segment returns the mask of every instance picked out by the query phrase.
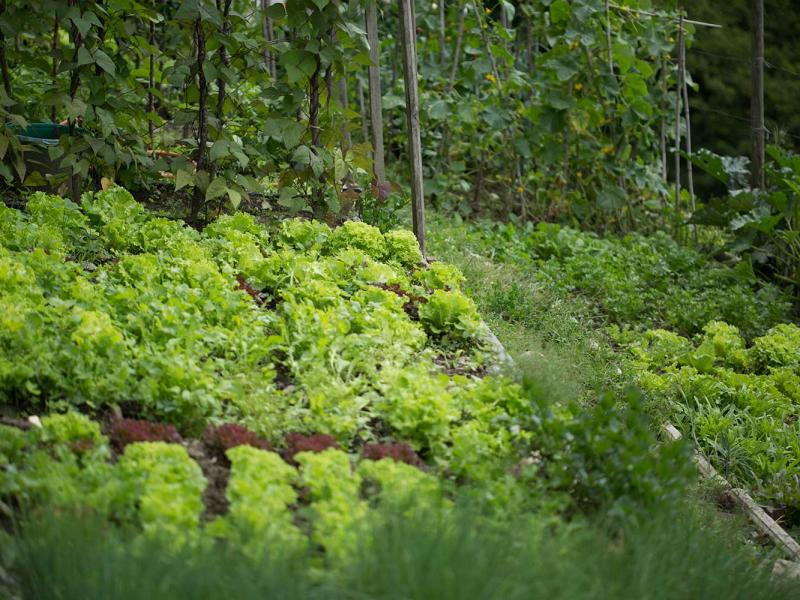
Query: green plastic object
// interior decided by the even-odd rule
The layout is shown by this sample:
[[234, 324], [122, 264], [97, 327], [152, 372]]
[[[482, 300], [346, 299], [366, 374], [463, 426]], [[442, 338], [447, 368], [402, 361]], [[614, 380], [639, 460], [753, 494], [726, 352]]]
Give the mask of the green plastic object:
[[[24, 143], [33, 143], [48, 146], [59, 144], [59, 137], [70, 134], [70, 129], [68, 125], [62, 125], [51, 123], [33, 123], [24, 128], [19, 128], [12, 125], [10, 127], [17, 131], [17, 136], [20, 141]], [[73, 133], [82, 133], [84, 130], [80, 128], [76, 128]]]
[[[48, 182], [41, 186], [36, 186], [32, 189], [40, 189], [55, 193], [59, 192], [62, 180], [67, 179], [70, 195], [76, 203], [80, 197], [81, 179], [79, 175], [72, 174], [70, 167], [61, 165], [61, 159], [50, 159], [49, 147], [58, 145], [60, 137], [70, 134], [70, 126], [52, 123], [33, 123], [24, 128], [14, 124], [5, 125], [15, 133], [20, 142], [29, 145], [24, 154], [26, 168], [29, 173], [39, 173]], [[84, 133], [86, 129], [75, 127], [73, 131], [73, 135]]]

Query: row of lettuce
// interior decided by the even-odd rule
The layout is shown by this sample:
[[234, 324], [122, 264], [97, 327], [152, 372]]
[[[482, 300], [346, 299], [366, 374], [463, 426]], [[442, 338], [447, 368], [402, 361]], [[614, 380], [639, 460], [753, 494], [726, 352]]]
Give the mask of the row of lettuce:
[[615, 324], [637, 328], [665, 328], [684, 335], [695, 335], [711, 320], [720, 320], [736, 326], [749, 339], [762, 334], [774, 325], [790, 320], [791, 302], [776, 286], [757, 281], [747, 263], [742, 262], [732, 266], [721, 263], [690, 247], [680, 244], [662, 231], [650, 236], [633, 233], [620, 237], [601, 237], [593, 233], [549, 223], [518, 225], [481, 222], [469, 228], [466, 241], [482, 254], [528, 268], [535, 266], [530, 275], [536, 280], [551, 289], [583, 295], [597, 304], [603, 314]]
[[[293, 457], [293, 465], [284, 461], [277, 453], [242, 444], [229, 449], [230, 474], [226, 490], [228, 511], [200, 528], [206, 477], [182, 444], [155, 441], [128, 443], [116, 462], [112, 462], [108, 437], [102, 435], [99, 424], [76, 412], [44, 416], [40, 426], [26, 431], [3, 426], [0, 441], [0, 463], [13, 466], [0, 471], [0, 492], [27, 506], [58, 507], [62, 510], [91, 510], [94, 516], [114, 520], [116, 524], [140, 526], [146, 536], [164, 541], [174, 547], [228, 540], [254, 559], [262, 558], [267, 550], [289, 557], [306, 553], [310, 544], [322, 546], [328, 559], [334, 562], [353, 552], [358, 541], [359, 526], [367, 526], [370, 504], [408, 508], [412, 499], [416, 510], [447, 508], [438, 478], [416, 467], [388, 458], [360, 461], [354, 469], [349, 455], [333, 447], [320, 452], [300, 452]], [[305, 495], [301, 510], [293, 511], [301, 491]]]
[[623, 370], [644, 392], [648, 409], [661, 422], [671, 420], [709, 456], [715, 466], [738, 485], [751, 489], [762, 503], [773, 508], [791, 528], [800, 522], [800, 328], [791, 323], [790, 304], [778, 288], [747, 277], [746, 265], [726, 266], [661, 234], [648, 237], [636, 234], [605, 238], [552, 224], [516, 228], [512, 225], [483, 224], [469, 229], [465, 239], [476, 249], [515, 264], [544, 286], [587, 297], [609, 321], [609, 337], [628, 354]]
[[[331, 434], [345, 446], [373, 438], [378, 422], [438, 460], [448, 460], [473, 446], [508, 447], [509, 439], [490, 425], [512, 423], [519, 403], [504, 383], [442, 375], [436, 362], [461, 359], [478, 369], [486, 358], [480, 347], [482, 325], [473, 303], [458, 290], [463, 276], [454, 268], [437, 262], [424, 269], [416, 241], [410, 231], [383, 233], [363, 223], [348, 223], [332, 231], [324, 224], [300, 220], [284, 222], [273, 237], [245, 213], [223, 217], [200, 233], [178, 222], [151, 216], [121, 188], [84, 197], [82, 208], [58, 196], [34, 195], [25, 213], [4, 207], [0, 212], [0, 394], [3, 402], [28, 410], [53, 411], [74, 407], [94, 412], [114, 407], [126, 414], [173, 423], [183, 432], [199, 433], [209, 420], [238, 420], [271, 440], [294, 430]], [[477, 424], [473, 410], [497, 412]], [[449, 441], [458, 445], [458, 452], [443, 450]]]
[[690, 339], [662, 329], [649, 330], [642, 334], [620, 333], [617, 339], [627, 347], [633, 359], [629, 367], [637, 383], [685, 433], [693, 438], [722, 474], [754, 492], [761, 501], [786, 514], [786, 524], [797, 525], [800, 517], [800, 347], [800, 328], [792, 324], [777, 325], [747, 346], [738, 329], [723, 322], [713, 321], [705, 326], [702, 333]]
[[[179, 545], [229, 539], [253, 557], [274, 549], [318, 553], [331, 561], [352, 551], [360, 528], [379, 507], [449, 510], [453, 502], [465, 502], [498, 520], [521, 514], [574, 514], [603, 507], [618, 516], [680, 495], [690, 471], [682, 445], [657, 446], [637, 402], [604, 394], [592, 405], [554, 405], [536, 382], [486, 374], [493, 357], [484, 347], [485, 329], [472, 301], [460, 291], [464, 278], [456, 268], [436, 261], [426, 266], [411, 232], [384, 232], [354, 221], [333, 229], [314, 221], [290, 220], [264, 227], [245, 214], [224, 215], [201, 232], [148, 213], [121, 188], [84, 196], [80, 206], [57, 196], [34, 194], [23, 211], [0, 207], [0, 398], [7, 425], [0, 426], [0, 510], [84, 510]], [[227, 482], [209, 467], [207, 458], [220, 449], [216, 464], [230, 470]], [[210, 506], [208, 493], [221, 484], [226, 506]]]

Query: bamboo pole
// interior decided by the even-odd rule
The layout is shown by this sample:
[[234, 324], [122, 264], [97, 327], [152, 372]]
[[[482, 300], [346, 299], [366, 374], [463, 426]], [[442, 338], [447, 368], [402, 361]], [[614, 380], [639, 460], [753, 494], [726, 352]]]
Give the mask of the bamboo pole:
[[380, 186], [385, 180], [384, 150], [382, 112], [382, 100], [380, 76], [380, 50], [377, 27], [377, 9], [375, 0], [370, 0], [366, 12], [366, 24], [370, 54], [370, 65], [368, 71], [368, 80], [370, 107], [370, 113], [373, 159], [373, 171], [376, 182]]
[[401, 35], [403, 43], [404, 82], [406, 101], [406, 110], [412, 198], [412, 219], [414, 232], [419, 243], [422, 254], [426, 255], [425, 223], [421, 140], [419, 116], [419, 106], [417, 72], [416, 35], [413, 0], [399, 0], [401, 23]]
[[444, 65], [446, 60], [446, 53], [445, 49], [446, 39], [446, 11], [445, 0], [439, 0], [439, 51], [440, 55], [439, 59], [440, 65]]
[[[59, 35], [59, 19], [57, 13], [54, 17], [52, 44], [52, 64], [51, 73], [53, 88], [55, 88], [57, 84], [57, 73], [58, 61], [56, 55], [58, 49]], [[54, 104], [51, 110], [51, 122], [56, 123], [57, 119], [56, 108]]]

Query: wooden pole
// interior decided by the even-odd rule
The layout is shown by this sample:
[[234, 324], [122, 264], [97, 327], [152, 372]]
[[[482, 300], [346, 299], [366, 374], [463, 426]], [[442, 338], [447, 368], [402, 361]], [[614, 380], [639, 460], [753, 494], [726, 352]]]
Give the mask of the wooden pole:
[[610, 73], [614, 78], [614, 67], [612, 46], [611, 31], [610, 20], [609, 1], [607, 0], [605, 2], [605, 30]]
[[[342, 74], [338, 80], [338, 94], [340, 106], [343, 113], [347, 112], [348, 106], [348, 91], [346, 74]], [[343, 116], [342, 139], [342, 152], [344, 156], [352, 148], [352, 141], [350, 132]]]
[[458, 5], [459, 14], [458, 29], [455, 48], [452, 59], [451, 73], [449, 78], [447, 90], [449, 92], [453, 90], [460, 60], [461, 48], [463, 41], [466, 15], [465, 11], [464, 0], [462, 0]]
[[[680, 133], [681, 101], [681, 90], [683, 74], [681, 68], [680, 60], [678, 66], [676, 79], [675, 120], [675, 141], [674, 150], [675, 172], [674, 227], [674, 233], [676, 237], [679, 232], [679, 220], [680, 198], [681, 184], [680, 161], [680, 143], [681, 137]], [[682, 15], [679, 20], [679, 36], [682, 36], [684, 20]]]
[[155, 38], [155, 26], [153, 21], [149, 22], [149, 30], [148, 41], [150, 45], [149, 54], [149, 66], [148, 89], [147, 100], [148, 122], [149, 144], [150, 150], [154, 150], [155, 146], [154, 138], [155, 134], [155, 125], [154, 121], [155, 115], [155, 100], [154, 96], [155, 78], [155, 54], [154, 50]]
[[382, 112], [382, 100], [380, 76], [380, 50], [377, 27], [377, 9], [375, 0], [370, 0], [366, 12], [366, 23], [371, 63], [368, 70], [368, 82], [370, 106], [370, 115], [373, 156], [373, 171], [375, 179], [378, 185], [382, 184], [385, 180], [384, 150]]
[[426, 256], [425, 224], [421, 143], [417, 73], [416, 35], [413, 0], [399, 0], [401, 24], [401, 35], [403, 42], [404, 83], [405, 90], [408, 143], [411, 179], [413, 229], [419, 243], [422, 254]]
[[357, 88], [357, 94], [361, 119], [361, 127], [362, 141], [365, 143], [369, 142], [368, 118], [365, 100], [364, 87], [360, 78], [356, 78]]
[[274, 40], [274, 34], [272, 20], [267, 11], [270, 5], [270, 0], [261, 0], [261, 7], [264, 14], [262, 22], [262, 34], [267, 44], [264, 51], [264, 60], [268, 71], [273, 81], [277, 76], [277, 68], [275, 56], [271, 51], [269, 46]]
[[[692, 144], [691, 137], [691, 129], [690, 112], [688, 92], [688, 85], [686, 75], [685, 33], [682, 28], [679, 35], [680, 50], [679, 51], [680, 69], [682, 74], [682, 92], [684, 107], [684, 117], [686, 125], [685, 150], [687, 157], [687, 182], [690, 198], [690, 206], [693, 213], [695, 210], [695, 198], [693, 184]], [[696, 222], [693, 226], [693, 237], [696, 245], [698, 241], [698, 230]]]
[[764, 0], [752, 0], [752, 14], [751, 18], [752, 38], [751, 48], [752, 60], [751, 118], [752, 140], [751, 179], [751, 186], [755, 188], [763, 188], [765, 184], [764, 172], [765, 152], [764, 97]]
[[446, 13], [445, 0], [439, 0], [439, 51], [440, 55], [439, 60], [441, 65], [445, 65], [446, 55], [445, 47], [446, 43]]

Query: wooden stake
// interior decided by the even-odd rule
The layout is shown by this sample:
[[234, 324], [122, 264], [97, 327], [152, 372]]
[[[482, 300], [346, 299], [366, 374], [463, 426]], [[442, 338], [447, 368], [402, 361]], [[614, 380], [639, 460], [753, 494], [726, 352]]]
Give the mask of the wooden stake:
[[[687, 157], [687, 182], [690, 198], [690, 206], [693, 213], [695, 210], [695, 198], [693, 184], [692, 145], [691, 138], [691, 130], [690, 111], [688, 93], [688, 86], [686, 78], [685, 33], [682, 27], [679, 33], [679, 56], [682, 86], [682, 91], [684, 107], [684, 115], [686, 127], [685, 149]], [[693, 237], [696, 245], [698, 241], [698, 230], [696, 222], [693, 226]]]
[[[262, 33], [267, 45], [274, 41], [274, 31], [271, 17], [267, 14], [270, 4], [269, 0], [261, 0], [261, 7], [264, 14], [262, 25]], [[268, 46], [264, 51], [264, 60], [268, 71], [273, 80], [275, 80], [277, 76], [277, 69], [276, 60], [274, 55], [270, 50]]]
[[452, 91], [454, 86], [460, 60], [461, 48], [463, 41], [466, 15], [465, 11], [464, 0], [462, 0], [458, 5], [459, 15], [458, 30], [455, 49], [453, 54], [451, 71], [447, 88], [448, 92]]
[[[339, 78], [338, 83], [338, 91], [339, 101], [342, 111], [346, 112], [348, 108], [348, 94], [346, 74], [342, 74]], [[352, 146], [352, 141], [350, 133], [346, 123], [344, 123], [342, 131], [343, 138], [342, 143], [342, 149], [343, 155], [347, 153]]]
[[609, 60], [609, 67], [612, 77], [615, 75], [614, 69], [613, 56], [611, 34], [610, 18], [609, 5], [609, 1], [607, 0], [605, 2], [605, 31], [606, 35], [607, 49]]
[[765, 184], [764, 170], [765, 154], [764, 99], [764, 5], [763, 0], [752, 0], [752, 15], [751, 19], [752, 37], [751, 49], [752, 61], [751, 118], [752, 137], [751, 186], [755, 188], [763, 188]]
[[399, 0], [401, 23], [401, 35], [403, 42], [404, 83], [406, 100], [407, 129], [411, 180], [412, 202], [412, 218], [414, 232], [418, 240], [422, 254], [426, 255], [424, 202], [421, 143], [417, 73], [416, 34], [413, 0]]
[[357, 95], [361, 119], [361, 126], [362, 142], [367, 143], [369, 139], [368, 118], [365, 100], [364, 87], [360, 79], [361, 78], [356, 78], [357, 88]]
[[147, 99], [148, 121], [149, 145], [150, 151], [155, 148], [154, 136], [155, 134], [155, 125], [154, 121], [155, 115], [155, 104], [154, 95], [155, 79], [154, 75], [155, 71], [155, 54], [154, 50], [155, 38], [155, 26], [153, 21], [149, 22], [149, 32], [148, 41], [150, 45], [149, 54], [149, 66], [148, 89]]
[[440, 65], [444, 65], [446, 58], [445, 43], [446, 45], [446, 13], [445, 0], [439, 0], [439, 39]]
[[[675, 119], [675, 139], [674, 152], [675, 170], [674, 229], [674, 233], [676, 237], [679, 232], [679, 226], [680, 220], [679, 216], [680, 202], [681, 179], [680, 166], [680, 143], [681, 137], [680, 133], [681, 101], [681, 90], [683, 73], [682, 73], [680, 61], [679, 62], [676, 80]], [[679, 22], [679, 35], [682, 35], [683, 29], [683, 16], [681, 16]]]
[[379, 185], [385, 182], [384, 147], [383, 138], [382, 105], [380, 74], [380, 48], [378, 38], [376, 0], [370, 0], [366, 13], [366, 24], [371, 62], [368, 72], [368, 78], [371, 130], [373, 153], [373, 169], [375, 180]]

